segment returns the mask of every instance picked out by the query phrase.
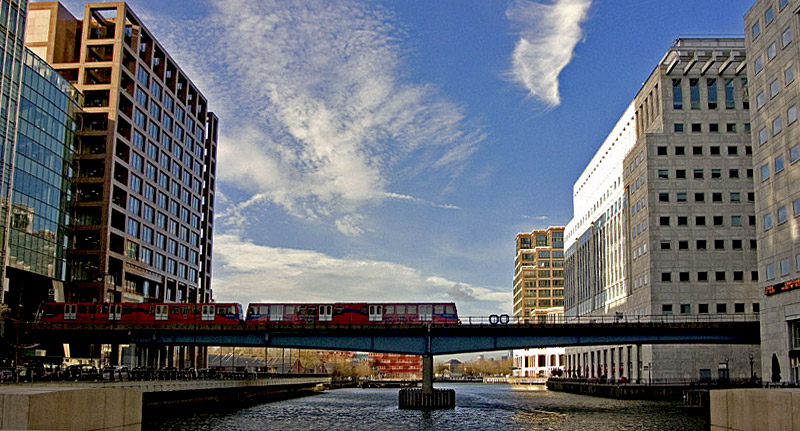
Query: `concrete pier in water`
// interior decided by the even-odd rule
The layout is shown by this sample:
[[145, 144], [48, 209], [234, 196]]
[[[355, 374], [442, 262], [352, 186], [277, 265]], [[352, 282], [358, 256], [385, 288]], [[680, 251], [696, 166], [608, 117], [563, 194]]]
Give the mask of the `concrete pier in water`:
[[399, 393], [399, 409], [417, 409], [422, 410], [445, 409], [455, 409], [455, 391], [452, 389], [433, 389], [433, 356], [429, 354], [423, 356], [423, 376], [421, 388], [409, 388], [401, 389]]

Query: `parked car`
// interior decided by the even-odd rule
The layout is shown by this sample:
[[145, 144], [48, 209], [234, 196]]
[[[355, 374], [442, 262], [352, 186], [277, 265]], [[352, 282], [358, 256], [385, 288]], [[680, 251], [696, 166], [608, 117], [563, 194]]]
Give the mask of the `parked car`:
[[87, 364], [80, 364], [78, 365], [70, 365], [66, 370], [66, 379], [76, 381], [91, 381], [100, 379], [100, 374], [95, 366]]
[[128, 367], [123, 365], [117, 366], [108, 365], [102, 368], [102, 378], [105, 380], [123, 380], [123, 375], [125, 380], [129, 380], [129, 371]]

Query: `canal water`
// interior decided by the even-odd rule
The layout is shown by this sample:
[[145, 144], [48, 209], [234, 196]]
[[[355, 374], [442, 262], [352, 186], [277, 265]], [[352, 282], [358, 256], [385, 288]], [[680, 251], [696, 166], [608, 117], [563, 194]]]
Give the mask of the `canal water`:
[[583, 430], [601, 431], [612, 430], [666, 430], [671, 431], [708, 430], [708, 421], [701, 411], [685, 408], [679, 403], [616, 400], [548, 391], [541, 386], [521, 387], [506, 385], [455, 384], [436, 386], [455, 388], [457, 409], [428, 412], [401, 410], [397, 409], [398, 389], [338, 389], [307, 397], [278, 401], [232, 411], [144, 419], [143, 430], [365, 430], [386, 431], [401, 430], [539, 430], [560, 431]]

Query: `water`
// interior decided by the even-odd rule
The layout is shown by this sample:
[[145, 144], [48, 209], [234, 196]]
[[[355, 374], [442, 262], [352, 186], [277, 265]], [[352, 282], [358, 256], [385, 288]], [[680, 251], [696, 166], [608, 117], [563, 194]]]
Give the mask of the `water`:
[[647, 430], [660, 431], [705, 430], [709, 428], [708, 420], [697, 410], [685, 408], [677, 403], [615, 400], [548, 391], [542, 387], [514, 387], [510, 385], [457, 384], [440, 386], [456, 388], [456, 409], [426, 412], [397, 409], [398, 389], [339, 389], [312, 396], [263, 404], [231, 412], [197, 414], [190, 416], [163, 418], [144, 418], [143, 430], [166, 430], [347, 430], [354, 429], [384, 431], [401, 430], [542, 430], [557, 431], [580, 430], [604, 431], [611, 430]]

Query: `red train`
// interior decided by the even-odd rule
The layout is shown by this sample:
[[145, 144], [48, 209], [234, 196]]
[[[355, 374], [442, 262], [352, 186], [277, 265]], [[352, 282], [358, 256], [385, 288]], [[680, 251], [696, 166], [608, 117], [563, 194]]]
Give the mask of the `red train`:
[[243, 324], [247, 325], [268, 324], [372, 324], [395, 323], [459, 323], [455, 303], [254, 303], [249, 305], [245, 316], [241, 305], [237, 303], [208, 303], [188, 304], [166, 303], [46, 303], [41, 314], [40, 321], [59, 323], [81, 323], [108, 322], [158, 324]]

